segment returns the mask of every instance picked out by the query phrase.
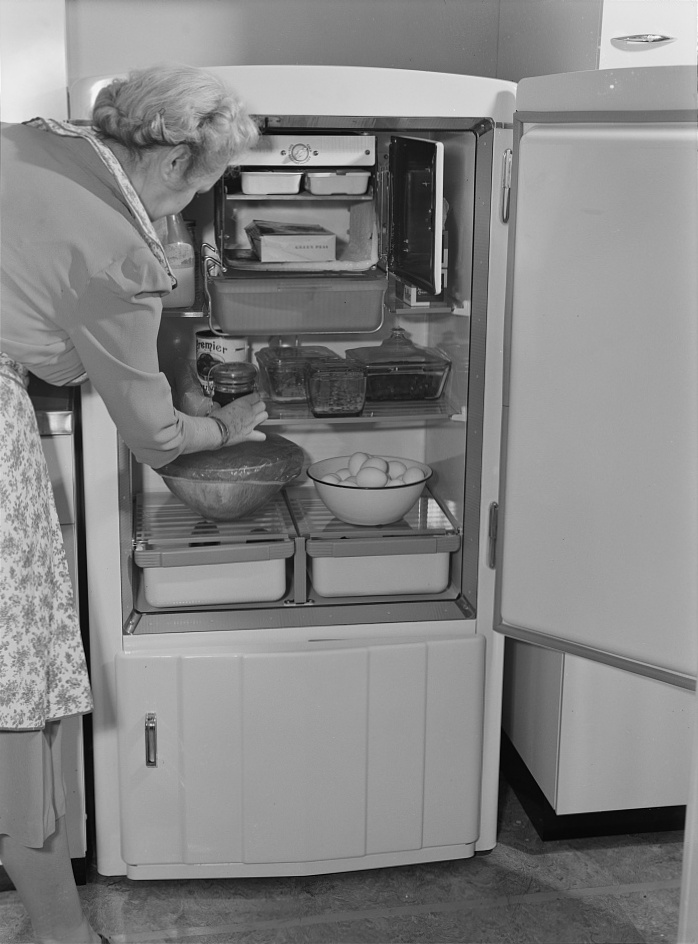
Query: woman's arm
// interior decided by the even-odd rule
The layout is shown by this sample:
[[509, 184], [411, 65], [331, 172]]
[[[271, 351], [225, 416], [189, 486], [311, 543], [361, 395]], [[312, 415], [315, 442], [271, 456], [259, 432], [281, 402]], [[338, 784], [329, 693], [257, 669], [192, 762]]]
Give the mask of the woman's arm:
[[[90, 280], [80, 297], [63, 320], [89, 378], [102, 398], [125, 443], [139, 460], [157, 469], [183, 453], [219, 448], [224, 437], [220, 424], [210, 417], [189, 416], [175, 409], [168, 380], [158, 367], [157, 338], [161, 314], [160, 294], [144, 291], [144, 286], [152, 280], [153, 262], [147, 249], [142, 253], [116, 262]], [[260, 397], [251, 395], [215, 412], [230, 430], [229, 443], [265, 436], [255, 428], [268, 417]]]

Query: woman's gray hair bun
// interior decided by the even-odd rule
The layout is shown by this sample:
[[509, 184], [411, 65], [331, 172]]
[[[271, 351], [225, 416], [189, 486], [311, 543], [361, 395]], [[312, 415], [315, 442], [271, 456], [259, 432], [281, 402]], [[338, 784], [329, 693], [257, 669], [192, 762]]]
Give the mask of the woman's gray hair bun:
[[186, 176], [202, 176], [212, 172], [226, 159], [230, 161], [256, 143], [259, 133], [257, 127], [233, 93], [219, 77], [205, 70], [185, 65], [161, 65], [131, 72], [126, 79], [116, 79], [98, 93], [93, 110], [92, 123], [102, 138], [110, 139], [125, 147], [136, 158], [142, 153], [157, 147], [185, 144], [190, 148], [191, 162]]

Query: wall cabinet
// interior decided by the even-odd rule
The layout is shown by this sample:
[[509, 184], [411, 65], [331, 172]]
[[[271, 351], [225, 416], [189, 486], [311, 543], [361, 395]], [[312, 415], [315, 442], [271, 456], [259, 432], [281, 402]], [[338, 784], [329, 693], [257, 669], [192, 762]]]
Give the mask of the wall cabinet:
[[517, 82], [529, 76], [599, 69], [665, 65], [695, 65], [698, 23], [698, 2], [694, 0], [562, 0], [500, 0], [500, 10], [497, 77]]
[[695, 65], [697, 60], [698, 3], [693, 0], [604, 0], [602, 17], [598, 67], [602, 69], [676, 65]]
[[556, 814], [561, 815], [684, 805], [688, 800], [695, 693], [584, 659], [510, 640], [507, 644], [503, 728]]

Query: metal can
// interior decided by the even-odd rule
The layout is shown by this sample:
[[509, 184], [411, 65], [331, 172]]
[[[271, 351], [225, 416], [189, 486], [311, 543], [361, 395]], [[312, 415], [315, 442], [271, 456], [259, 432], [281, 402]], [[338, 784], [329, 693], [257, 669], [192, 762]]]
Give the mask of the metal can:
[[246, 338], [235, 337], [216, 333], [210, 330], [201, 330], [196, 332], [195, 353], [197, 375], [202, 385], [206, 383], [211, 368], [218, 363], [245, 362], [248, 358], [248, 343]]

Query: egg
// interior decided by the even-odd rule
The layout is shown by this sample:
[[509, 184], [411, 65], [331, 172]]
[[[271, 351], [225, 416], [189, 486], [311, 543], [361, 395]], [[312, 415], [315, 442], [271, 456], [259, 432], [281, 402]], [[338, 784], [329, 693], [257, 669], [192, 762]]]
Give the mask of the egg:
[[343, 486], [355, 488], [358, 487], [356, 477], [350, 476], [342, 481], [340, 484]]
[[386, 484], [387, 488], [399, 486], [405, 484], [402, 476], [394, 478], [389, 478]]
[[391, 479], [395, 479], [403, 475], [407, 467], [401, 460], [390, 460], [388, 463], [388, 473]]
[[356, 475], [356, 482], [358, 486], [366, 488], [381, 488], [385, 486], [388, 480], [387, 474], [379, 468], [373, 467], [368, 467], [364, 464]]
[[405, 484], [412, 484], [424, 480], [425, 476], [424, 472], [421, 467], [413, 466], [406, 470], [403, 476], [403, 480]]
[[379, 456], [371, 456], [363, 463], [362, 468], [376, 468], [387, 474], [388, 470], [388, 462], [383, 458]]
[[337, 470], [334, 474], [342, 481], [350, 477], [351, 473], [347, 467]]
[[365, 452], [355, 452], [350, 456], [348, 463], [348, 468], [351, 475], [355, 476], [369, 457]]
[[342, 481], [336, 474], [332, 473], [328, 473], [322, 477], [321, 481], [333, 484], [338, 484]]

